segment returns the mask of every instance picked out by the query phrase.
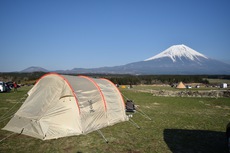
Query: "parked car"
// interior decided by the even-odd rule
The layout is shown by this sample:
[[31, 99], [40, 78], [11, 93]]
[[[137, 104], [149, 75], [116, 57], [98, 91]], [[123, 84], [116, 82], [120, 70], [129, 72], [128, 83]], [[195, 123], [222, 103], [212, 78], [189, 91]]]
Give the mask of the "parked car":
[[6, 82], [6, 83], [10, 89], [13, 89], [14, 87], [13, 82], [9, 81], [11, 82]]
[[228, 146], [228, 152], [230, 153], [230, 122], [229, 122], [226, 128], [227, 144]]
[[190, 85], [186, 85], [187, 90], [188, 89], [191, 89], [193, 87]]
[[[6, 82], [6, 83], [10, 89], [13, 89], [14, 87], [14, 82], [10, 81], [8, 82]], [[21, 87], [19, 86], [21, 85], [17, 84], [17, 88]]]
[[5, 88], [4, 82], [0, 81], [0, 92], [4, 92]]
[[0, 92], [9, 92], [10, 90], [9, 86], [4, 82], [2, 81], [0, 81]]

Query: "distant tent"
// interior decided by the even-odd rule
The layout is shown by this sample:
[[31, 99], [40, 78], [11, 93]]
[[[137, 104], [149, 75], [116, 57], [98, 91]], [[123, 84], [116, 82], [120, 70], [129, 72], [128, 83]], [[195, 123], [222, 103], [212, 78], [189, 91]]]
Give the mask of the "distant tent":
[[28, 97], [20, 108], [15, 114], [14, 116], [3, 129], [17, 133], [20, 133], [44, 140], [51, 139], [75, 135], [86, 134], [88, 133], [116, 123], [128, 120], [125, 111], [125, 105], [122, 97], [116, 86], [108, 80], [91, 78], [84, 76], [77, 76], [61, 75], [54, 73], [50, 73], [41, 77], [34, 86], [28, 93]]
[[177, 86], [176, 88], [181, 89], [187, 88], [186, 87], [181, 81]]
[[124, 85], [122, 85], [121, 88], [125, 89], [127, 87]]

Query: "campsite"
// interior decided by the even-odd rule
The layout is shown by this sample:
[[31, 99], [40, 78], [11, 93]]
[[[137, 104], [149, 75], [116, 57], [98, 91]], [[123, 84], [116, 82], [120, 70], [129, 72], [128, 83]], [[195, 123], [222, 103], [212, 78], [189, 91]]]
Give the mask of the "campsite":
[[[0, 131], [0, 152], [68, 152], [72, 153], [99, 152], [127, 152], [131, 153], [146, 152], [158, 152], [162, 153], [173, 152], [207, 152], [211, 153], [222, 152], [227, 152], [227, 144], [225, 134], [226, 126], [229, 121], [230, 113], [230, 108], [229, 97], [213, 96], [166, 96], [154, 93], [156, 90], [158, 93], [171, 91], [174, 92], [185, 92], [189, 90], [187, 89], [176, 89], [169, 86], [161, 85], [162, 86], [144, 85], [133, 85], [131, 89], [129, 85], [124, 85], [126, 88], [118, 87], [122, 95], [124, 100], [133, 99], [138, 111], [133, 113], [130, 119], [134, 121], [135, 125], [129, 121], [120, 122], [114, 125], [105, 127], [100, 129], [104, 136], [109, 141], [106, 143], [102, 136], [96, 131], [85, 134], [63, 137], [57, 139], [43, 140], [22, 134], [10, 132], [5, 130]], [[0, 93], [0, 121], [1, 129], [8, 123], [15, 113], [21, 106], [27, 97], [27, 92], [34, 86], [23, 86], [16, 92]], [[214, 88], [201, 88], [200, 91], [210, 91]], [[199, 89], [189, 89], [191, 91], [196, 92]], [[152, 119], [150, 121], [143, 113]], [[141, 128], [139, 130], [136, 125]]]
[[169, 0], [164, 1], [156, 0], [50, 0], [0, 0], [0, 50], [1, 54], [0, 79], [0, 153], [230, 153], [230, 38], [230, 0], [215, 1]]

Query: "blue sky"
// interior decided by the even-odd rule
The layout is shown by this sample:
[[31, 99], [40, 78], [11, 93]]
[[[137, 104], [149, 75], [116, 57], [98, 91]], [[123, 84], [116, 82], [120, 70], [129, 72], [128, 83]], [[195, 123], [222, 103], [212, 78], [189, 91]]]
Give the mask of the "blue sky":
[[0, 65], [0, 72], [20, 71], [31, 66], [38, 66], [50, 70], [81, 68], [91, 68], [107, 66], [115, 66], [144, 60], [157, 54], [173, 45], [184, 44], [197, 51], [211, 58], [221, 60], [230, 61], [230, 0], [211, 0], [207, 1], [197, 0], [95, 0], [0, 0], [0, 50], [1, 56]]

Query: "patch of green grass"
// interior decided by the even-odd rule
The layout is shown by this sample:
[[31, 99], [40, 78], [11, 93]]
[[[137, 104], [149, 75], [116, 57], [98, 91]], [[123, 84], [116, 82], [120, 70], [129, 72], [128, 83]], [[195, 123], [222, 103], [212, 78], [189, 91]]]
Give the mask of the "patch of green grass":
[[230, 84], [230, 80], [226, 79], [206, 79], [210, 82], [208, 83], [214, 84], [218, 84], [225, 83]]
[[[101, 136], [97, 132], [93, 132], [86, 135], [82, 135], [62, 138], [54, 140], [48, 140], [44, 141], [23, 135], [15, 134], [0, 143], [0, 152], [52, 152], [71, 152], [69, 153], [86, 152], [122, 152], [126, 153], [153, 152], [161, 153], [176, 152], [207, 152], [211, 153], [222, 152], [227, 152], [227, 145], [225, 141], [225, 129], [227, 124], [230, 120], [230, 105], [229, 98], [198, 98], [176, 97], [157, 97], [153, 96], [149, 93], [143, 93], [128, 89], [121, 89], [124, 96], [135, 101], [138, 109], [142, 111], [149, 116], [152, 120], [146, 118], [138, 112], [134, 113], [132, 118], [142, 129], [138, 129], [129, 122], [124, 122], [101, 129], [106, 138], [108, 139], [109, 143], [105, 143]], [[16, 103], [21, 100], [29, 89], [29, 87], [21, 87], [17, 93], [0, 93], [0, 117]], [[11, 134], [12, 132], [0, 130], [0, 140]], [[0, 123], [0, 127], [3, 128], [9, 120], [8, 119]], [[21, 104], [15, 107], [15, 111], [19, 108]]]

